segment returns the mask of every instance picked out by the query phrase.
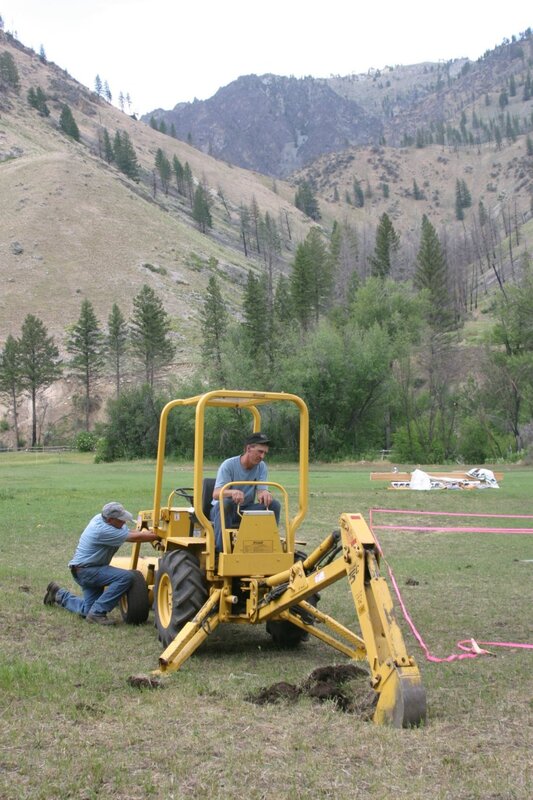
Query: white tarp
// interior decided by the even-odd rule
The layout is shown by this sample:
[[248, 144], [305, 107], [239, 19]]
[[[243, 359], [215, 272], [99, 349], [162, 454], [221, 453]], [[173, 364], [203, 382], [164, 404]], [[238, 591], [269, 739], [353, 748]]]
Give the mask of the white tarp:
[[440, 477], [433, 476], [419, 469], [415, 469], [411, 474], [411, 478], [409, 484], [409, 488], [413, 490], [450, 489], [473, 488], [499, 488], [499, 485], [492, 471], [484, 468], [475, 468], [465, 473], [466, 478], [447, 477], [439, 476]]

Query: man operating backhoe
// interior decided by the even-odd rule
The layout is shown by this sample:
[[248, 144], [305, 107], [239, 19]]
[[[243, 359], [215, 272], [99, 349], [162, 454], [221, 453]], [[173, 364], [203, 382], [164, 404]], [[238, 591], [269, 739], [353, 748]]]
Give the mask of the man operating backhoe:
[[226, 459], [220, 466], [217, 473], [213, 495], [213, 503], [210, 517], [214, 525], [215, 539], [215, 547], [218, 553], [222, 550], [222, 532], [220, 508], [220, 499], [224, 501], [224, 515], [226, 527], [235, 528], [239, 526], [239, 512], [253, 510], [273, 510], [278, 526], [281, 507], [279, 500], [274, 499], [266, 484], [252, 485], [232, 485], [225, 490], [223, 499], [220, 492], [226, 484], [241, 481], [267, 481], [268, 475], [267, 465], [264, 460], [268, 452], [270, 441], [267, 435], [261, 432], [256, 432], [247, 437], [244, 444], [244, 451], [241, 455]]

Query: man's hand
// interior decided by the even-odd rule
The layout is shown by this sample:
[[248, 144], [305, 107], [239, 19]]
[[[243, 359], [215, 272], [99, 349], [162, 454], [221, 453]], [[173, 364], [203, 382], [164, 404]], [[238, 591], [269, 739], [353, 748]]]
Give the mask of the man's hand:
[[262, 504], [267, 508], [271, 505], [273, 498], [272, 494], [267, 490], [263, 490], [257, 493], [257, 498], [258, 502]]
[[244, 503], [244, 493], [242, 490], [234, 489], [229, 489], [229, 495], [232, 501], [237, 505]]

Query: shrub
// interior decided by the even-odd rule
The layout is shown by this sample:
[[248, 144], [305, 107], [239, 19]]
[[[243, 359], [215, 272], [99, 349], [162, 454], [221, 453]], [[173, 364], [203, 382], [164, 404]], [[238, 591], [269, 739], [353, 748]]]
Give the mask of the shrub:
[[95, 451], [98, 439], [96, 434], [86, 431], [82, 431], [77, 435], [76, 440], [76, 448], [81, 452], [91, 452]]

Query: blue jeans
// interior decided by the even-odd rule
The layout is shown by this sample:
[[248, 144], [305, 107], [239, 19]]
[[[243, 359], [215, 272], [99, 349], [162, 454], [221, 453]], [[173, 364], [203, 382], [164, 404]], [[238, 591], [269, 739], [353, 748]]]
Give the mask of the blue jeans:
[[73, 576], [76, 582], [83, 589], [83, 597], [74, 594], [64, 588], [59, 589], [56, 595], [56, 603], [70, 611], [85, 617], [89, 614], [105, 614], [113, 609], [118, 603], [120, 599], [129, 589], [133, 580], [133, 571], [105, 565], [97, 566], [78, 567]]
[[[240, 517], [237, 511], [238, 506], [231, 499], [224, 499], [224, 508], [225, 524], [227, 528], [238, 528], [240, 524]], [[215, 539], [215, 548], [217, 552], [222, 551], [222, 530], [220, 514], [220, 504], [219, 502], [212, 506], [210, 514], [210, 518], [214, 525]], [[275, 516], [277, 525], [279, 526], [279, 522], [281, 507], [279, 500], [273, 499], [268, 510], [273, 511]], [[240, 512], [252, 510], [267, 510], [265, 505], [258, 503], [248, 505], [239, 507]]]

